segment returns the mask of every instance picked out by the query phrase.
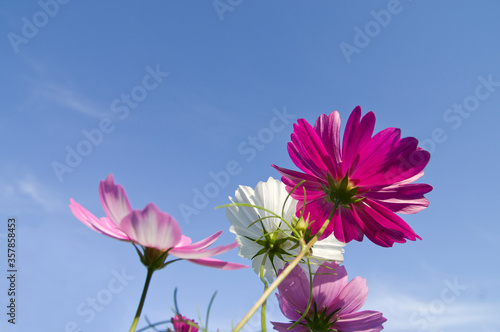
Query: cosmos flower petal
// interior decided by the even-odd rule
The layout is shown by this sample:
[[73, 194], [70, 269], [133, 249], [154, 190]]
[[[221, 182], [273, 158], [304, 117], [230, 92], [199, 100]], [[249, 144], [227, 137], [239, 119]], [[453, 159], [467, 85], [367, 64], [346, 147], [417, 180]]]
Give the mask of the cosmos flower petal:
[[198, 259], [186, 259], [189, 261], [196, 264], [208, 267], [215, 268], [223, 270], [233, 270], [245, 268], [249, 268], [247, 267], [249, 266], [236, 263], [232, 263], [212, 258], [202, 258]]
[[136, 243], [144, 247], [149, 247], [161, 250], [166, 250], [172, 248], [180, 242], [182, 233], [179, 226], [175, 219], [168, 214], [160, 211], [154, 203], [150, 203], [142, 210], [134, 210], [122, 220], [121, 227], [126, 234]]
[[366, 310], [342, 315], [342, 318], [335, 323], [336, 327], [340, 330], [344, 332], [378, 332], [384, 329], [383, 328], [382, 324], [386, 322], [387, 320], [382, 314], [381, 312]]
[[273, 324], [273, 328], [278, 331], [283, 332], [289, 332], [287, 331], [294, 332], [309, 332], [310, 330], [305, 326], [301, 325], [297, 325], [294, 327], [290, 329], [288, 328], [294, 324], [292, 323], [288, 323], [270, 322]]
[[368, 288], [366, 285], [366, 279], [359, 277], [355, 277], [345, 286], [335, 300], [331, 302], [330, 306], [334, 309], [340, 308], [336, 315], [342, 316], [343, 314], [347, 314], [358, 311], [364, 304], [367, 298], [368, 294]]
[[323, 308], [327, 308], [339, 295], [348, 282], [347, 273], [345, 267], [341, 266], [335, 262], [324, 262], [316, 272], [316, 274], [313, 279], [313, 296], [318, 309], [320, 312]]
[[183, 259], [189, 259], [206, 258], [212, 256], [218, 255], [226, 252], [238, 246], [237, 241], [225, 246], [220, 246], [210, 249], [202, 249], [204, 250], [196, 249], [192, 249], [188, 247], [179, 247], [181, 248], [176, 247], [172, 248], [169, 252], [169, 254]]
[[363, 185], [367, 187], [392, 183], [399, 182], [412, 177], [420, 173], [427, 164], [430, 158], [430, 154], [426, 151], [417, 147], [418, 142], [415, 138], [409, 137], [400, 139], [400, 130], [395, 128], [388, 128], [375, 135], [372, 139], [359, 154], [360, 158], [358, 166], [352, 176], [362, 181]]
[[380, 246], [385, 247], [392, 247], [394, 243], [406, 243], [405, 234], [400, 226], [394, 224], [389, 220], [383, 217], [370, 207], [366, 207], [362, 208], [354, 207], [354, 216], [357, 221], [359, 226], [362, 231], [371, 241]]
[[291, 158], [295, 165], [308, 174], [320, 177], [326, 176], [327, 169], [333, 169], [332, 161], [316, 132], [304, 119], [299, 119], [298, 124], [294, 124], [294, 131], [291, 135], [291, 142], [288, 143], [287, 147]]
[[72, 199], [70, 199], [70, 204], [69, 206], [74, 216], [87, 226], [92, 229], [100, 233], [111, 237], [119, 240], [123, 240], [128, 241], [129, 237], [113, 222], [110, 221], [109, 218], [103, 218], [99, 219]]
[[[337, 240], [334, 234], [331, 235], [321, 240], [316, 242], [312, 251], [313, 258], [316, 257], [324, 260], [341, 262], [345, 259], [342, 254], [346, 251], [342, 248], [347, 244], [338, 240]], [[332, 250], [333, 247], [336, 250]]]
[[[211, 236], [206, 238], [205, 239], [192, 244], [188, 243], [189, 244], [184, 244], [178, 243], [176, 246], [177, 249], [181, 249], [197, 250], [204, 249], [208, 247], [216, 241], [220, 236], [222, 232], [223, 231], [219, 231], [217, 232]], [[191, 239], [188, 238], [190, 242]]]
[[433, 189], [430, 185], [424, 184], [407, 184], [403, 185], [397, 184], [390, 186], [383, 186], [379, 188], [373, 188], [364, 195], [366, 197], [377, 202], [390, 210], [390, 211], [400, 213], [411, 214], [419, 212], [424, 209], [429, 205], [429, 201], [423, 196]]
[[195, 321], [191, 319], [187, 319], [186, 317], [179, 314], [178, 314], [171, 318], [171, 323], [173, 324], [174, 330], [176, 332], [197, 332], [200, 330], [195, 326], [199, 326], [198, 325]]
[[[353, 111], [349, 117], [344, 134], [342, 150], [342, 174], [346, 174], [348, 168], [352, 174], [356, 167], [355, 162], [359, 152], [371, 138], [373, 133], [375, 122], [375, 116], [373, 112], [368, 112], [360, 121], [361, 115], [361, 109], [358, 105]], [[340, 124], [340, 118], [339, 120], [339, 126]]]
[[340, 126], [341, 122], [339, 113], [335, 111], [330, 114], [331, 115], [322, 114], [317, 120], [314, 126], [314, 129], [318, 135], [321, 141], [324, 142], [324, 146], [326, 150], [331, 158], [334, 167], [336, 167], [340, 164], [341, 160], [340, 141]]
[[[281, 297], [292, 311], [288, 310], [285, 312], [290, 316], [284, 315], [290, 319], [296, 319], [301, 316], [296, 314], [297, 310], [302, 313], [305, 312], [310, 294], [308, 277], [300, 266], [296, 266], [290, 273], [278, 286], [279, 297]], [[295, 312], [295, 314], [290, 314], [291, 312]]]
[[130, 213], [132, 209], [125, 191], [121, 185], [116, 185], [114, 182], [114, 178], [112, 174], [109, 174], [107, 178], [103, 181], [101, 181], [99, 188], [99, 192], [101, 203], [106, 214], [111, 220], [118, 224], [120, 223], [122, 219]]

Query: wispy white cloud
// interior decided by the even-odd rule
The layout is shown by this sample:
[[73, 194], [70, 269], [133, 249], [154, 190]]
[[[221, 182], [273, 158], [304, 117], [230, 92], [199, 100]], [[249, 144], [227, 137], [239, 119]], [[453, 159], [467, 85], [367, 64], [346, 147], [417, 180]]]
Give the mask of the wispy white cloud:
[[57, 81], [46, 77], [52, 77], [54, 69], [49, 65], [22, 53], [20, 56], [25, 65], [31, 69], [29, 76], [21, 75], [19, 78], [27, 84], [29, 93], [26, 102], [21, 107], [21, 109], [33, 111], [44, 110], [42, 111], [53, 110], [75, 112], [88, 117], [99, 118], [104, 116], [109, 110], [85, 95], [85, 94], [79, 91], [77, 87], [72, 87], [71, 80]]
[[86, 116], [98, 118], [103, 116], [104, 112], [99, 105], [78, 93], [66, 87], [53, 83], [45, 83], [41, 84], [37, 84], [32, 92], [32, 98], [39, 101], [41, 100], [46, 104], [58, 106], [64, 109], [76, 112]]
[[30, 173], [26, 173], [18, 178], [12, 178], [8, 181], [0, 180], [0, 197], [1, 201], [0, 205], [3, 211], [8, 211], [9, 213], [34, 212], [41, 210], [44, 212], [54, 212], [62, 209], [63, 205], [50, 189], [46, 187], [38, 181], [36, 177]]

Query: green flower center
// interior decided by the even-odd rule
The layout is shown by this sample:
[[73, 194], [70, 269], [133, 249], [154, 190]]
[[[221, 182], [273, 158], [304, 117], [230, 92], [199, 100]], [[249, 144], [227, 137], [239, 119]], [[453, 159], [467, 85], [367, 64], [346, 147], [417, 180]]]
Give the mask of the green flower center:
[[356, 197], [359, 187], [354, 186], [349, 180], [348, 171], [344, 178], [340, 180], [334, 180], [327, 172], [328, 186], [322, 184], [324, 192], [327, 195], [326, 200], [329, 202], [336, 204], [345, 208], [350, 208], [349, 205], [360, 201], [364, 198], [362, 197]]

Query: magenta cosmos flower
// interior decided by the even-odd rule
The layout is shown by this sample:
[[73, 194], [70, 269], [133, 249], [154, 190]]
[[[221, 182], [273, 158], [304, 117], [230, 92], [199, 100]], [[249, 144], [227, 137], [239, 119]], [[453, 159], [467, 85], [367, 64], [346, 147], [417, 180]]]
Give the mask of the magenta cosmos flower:
[[159, 210], [154, 203], [150, 203], [142, 210], [133, 210], [122, 186], [114, 183], [113, 175], [111, 173], [105, 180], [100, 182], [99, 191], [101, 202], [107, 217], [97, 218], [71, 198], [70, 207], [74, 215], [82, 222], [90, 228], [100, 233], [116, 239], [133, 243], [142, 246], [144, 250], [144, 254], [139, 253], [146, 266], [145, 260], [155, 259], [166, 252], [170, 255], [201, 265], [226, 270], [240, 269], [248, 266], [235, 263], [230, 263], [215, 259], [211, 257], [228, 251], [238, 246], [236, 242], [226, 246], [219, 246], [208, 250], [209, 246], [215, 242], [222, 232], [222, 231], [194, 244], [189, 237], [182, 235], [179, 225], [173, 217]]
[[197, 323], [194, 320], [188, 319], [184, 316], [177, 314], [176, 316], [171, 319], [174, 329], [175, 332], [197, 332], [199, 331]]
[[305, 318], [292, 329], [287, 329], [300, 318], [308, 306], [310, 285], [308, 277], [301, 268], [295, 267], [278, 287], [279, 294], [277, 294], [280, 308], [285, 317], [292, 321], [288, 323], [272, 322], [275, 330], [280, 331], [306, 332], [310, 331], [377, 332], [383, 329], [382, 325], [387, 319], [383, 317], [381, 312], [373, 311], [358, 311], [366, 301], [368, 290], [365, 279], [357, 277], [349, 282], [345, 268], [336, 262], [324, 262], [313, 277], [312, 286], [312, 304]]
[[[324, 238], [333, 232], [340, 242], [361, 241], [364, 234], [373, 242], [384, 247], [391, 247], [395, 242], [402, 243], [420, 238], [403, 219], [394, 213], [412, 214], [421, 211], [430, 204], [424, 195], [433, 189], [430, 185], [412, 183], [424, 174], [423, 170], [430, 158], [430, 154], [417, 146], [418, 142], [414, 137], [401, 138], [399, 128], [387, 128], [372, 136], [375, 123], [375, 116], [371, 111], [361, 118], [361, 110], [358, 105], [353, 111], [348, 119], [341, 146], [339, 113], [335, 111], [329, 115], [321, 114], [313, 127], [303, 119], [298, 120], [288, 144], [288, 152], [293, 162], [303, 173], [272, 165], [283, 175], [282, 179], [289, 191], [300, 182], [305, 181], [292, 193], [292, 197], [298, 200], [297, 211], [302, 210], [305, 201], [305, 216], [309, 215], [311, 233], [316, 234], [326, 220], [331, 217], [331, 221], [320, 238]], [[335, 214], [331, 215], [336, 205]]]

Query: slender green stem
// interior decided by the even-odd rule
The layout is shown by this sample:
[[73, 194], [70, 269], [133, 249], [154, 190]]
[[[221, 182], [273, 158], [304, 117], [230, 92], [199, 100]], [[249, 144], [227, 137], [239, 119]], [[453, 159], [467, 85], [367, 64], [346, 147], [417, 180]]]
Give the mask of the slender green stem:
[[141, 314], [142, 310], [145, 300], [149, 285], [152, 276], [155, 270], [151, 268], [148, 268], [147, 276], [146, 279], [143, 291], [137, 311], [134, 320], [130, 329], [129, 332], [135, 332], [135, 330], [138, 324], [139, 318]]
[[[266, 324], [266, 312], [267, 300], [264, 300], [264, 301], [261, 308], [261, 332], [265, 332], [267, 331]], [[268, 288], [268, 282], [265, 280], [264, 275], [264, 270], [265, 262], [268, 256], [268, 253], [266, 253], [263, 259], [260, 270], [260, 278], [261, 280], [264, 284], [264, 293]]]
[[307, 244], [300, 252], [292, 262], [279, 274], [275, 280], [257, 301], [240, 322], [233, 330], [233, 332], [241, 331], [241, 329], [255, 313], [263, 304], [276, 288], [294, 268], [309, 251], [314, 244], [322, 234], [330, 222], [330, 217], [324, 223], [318, 232]]

